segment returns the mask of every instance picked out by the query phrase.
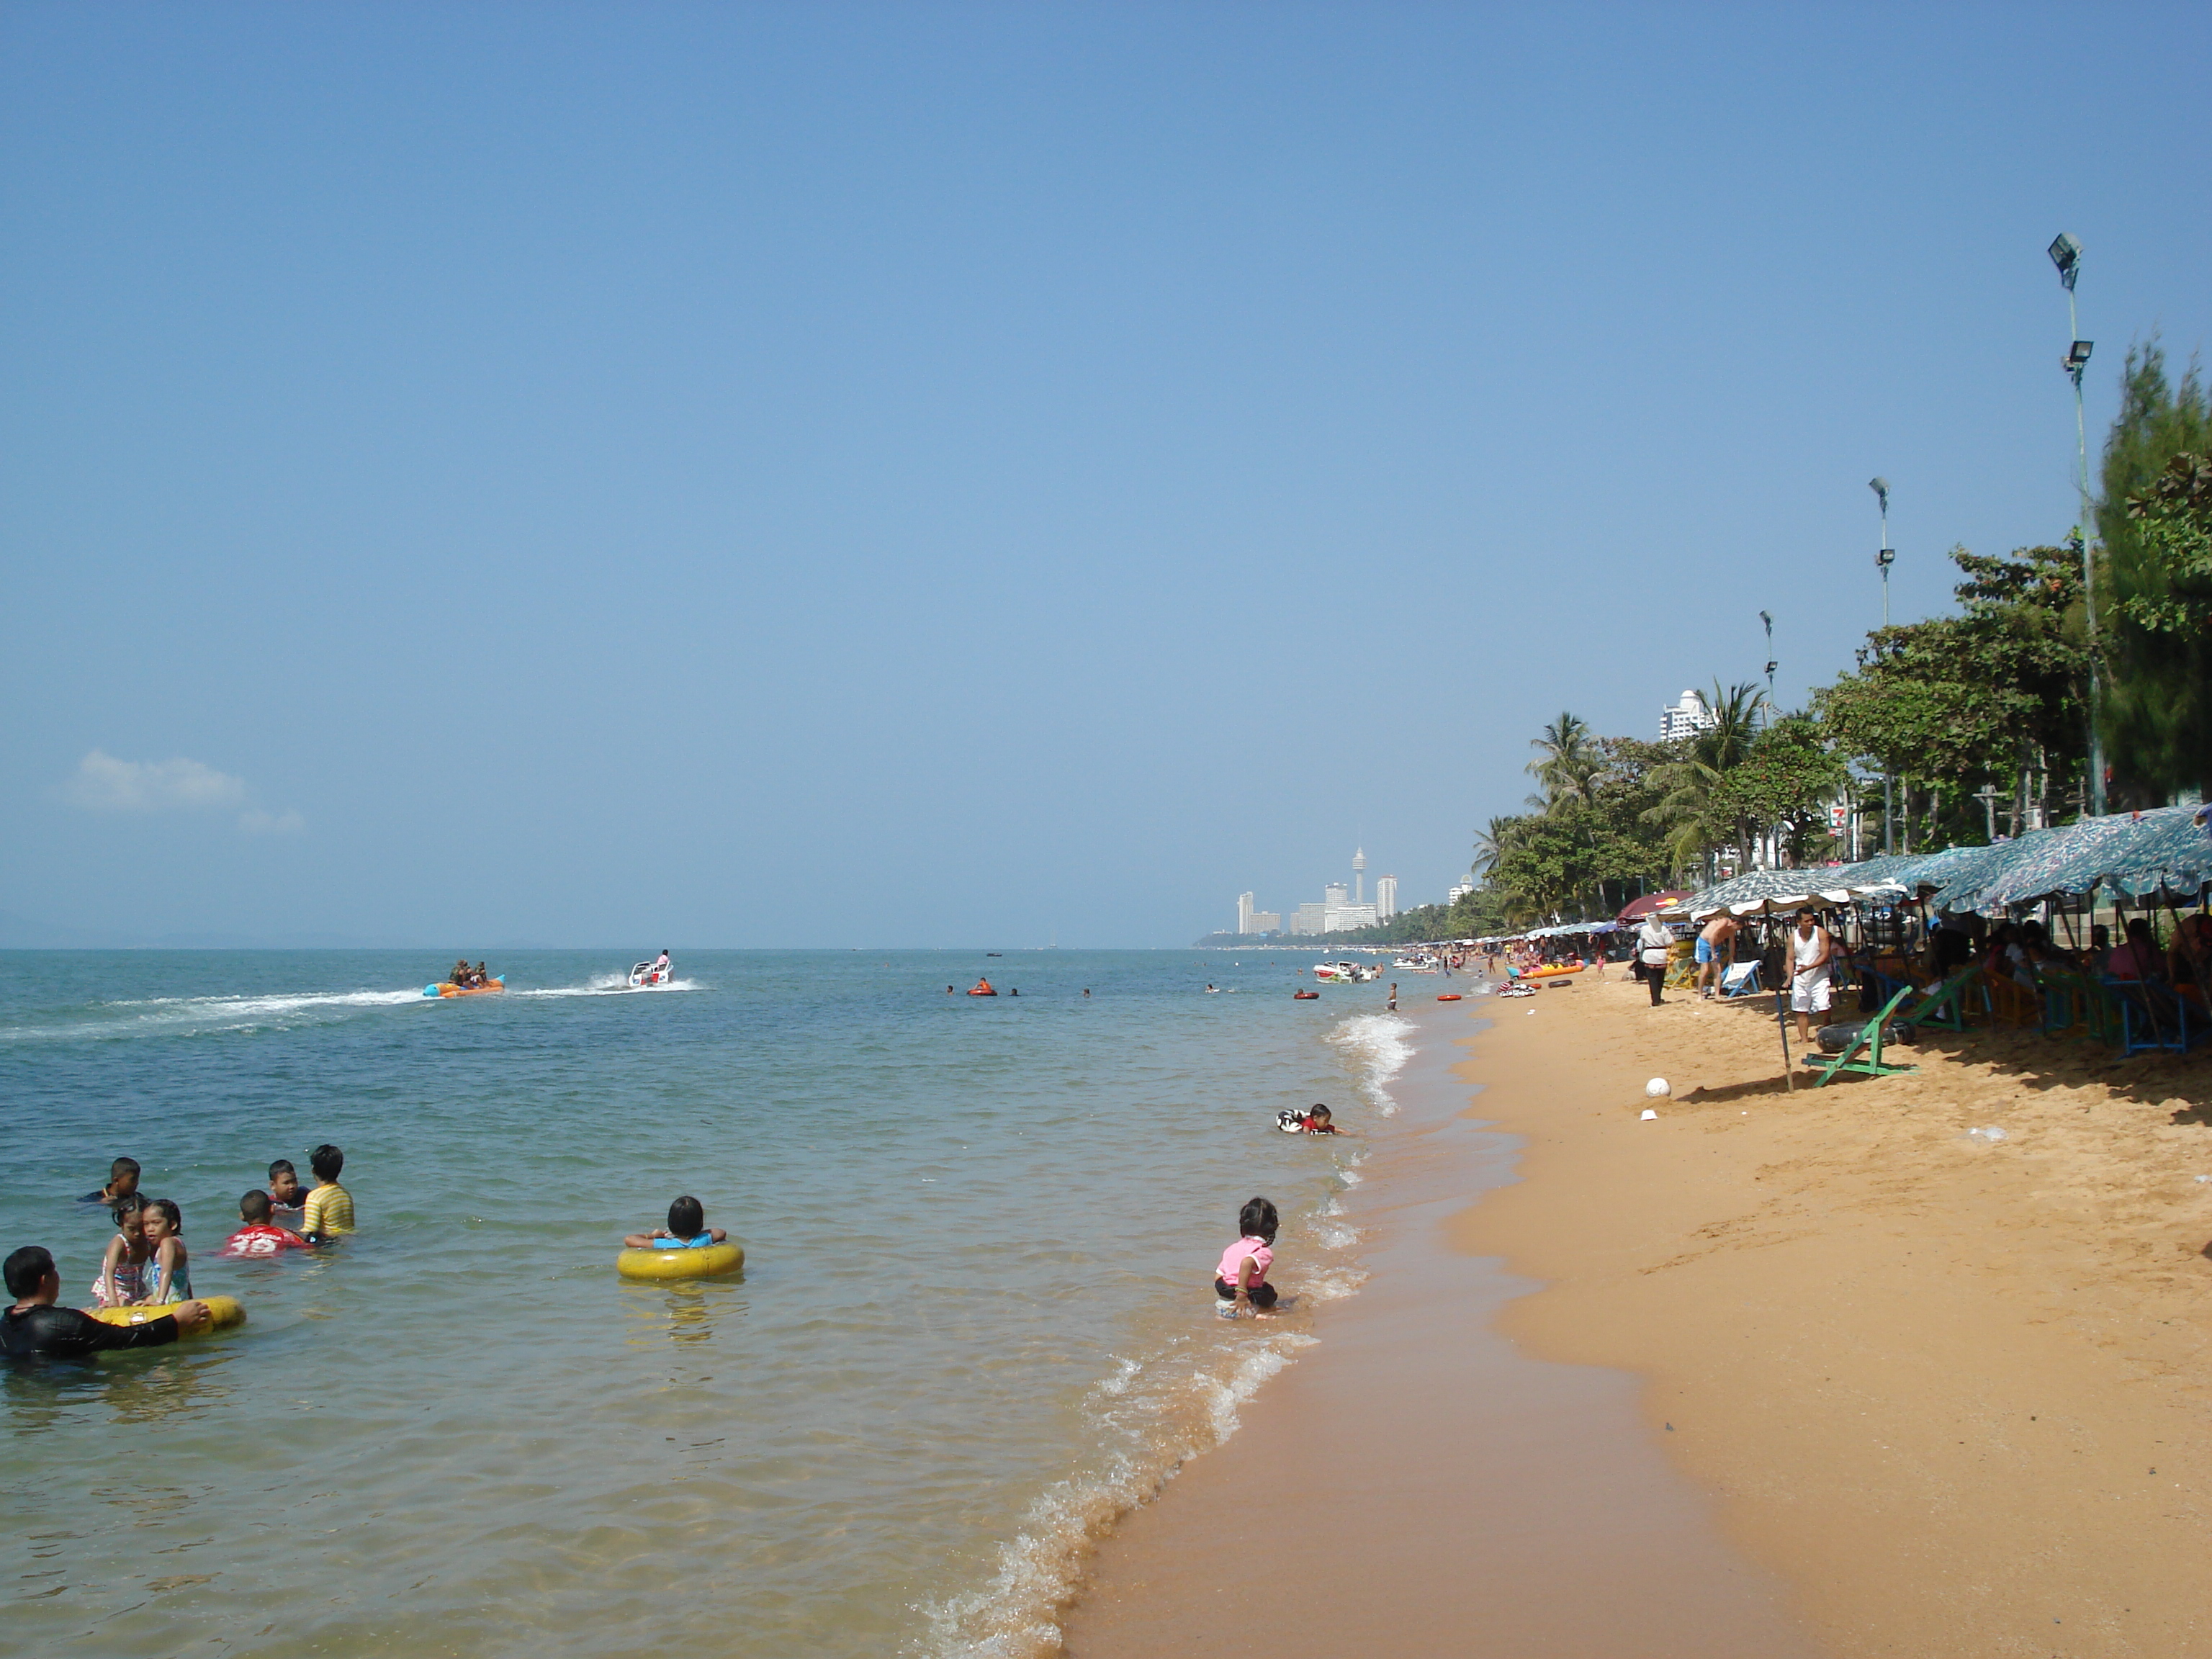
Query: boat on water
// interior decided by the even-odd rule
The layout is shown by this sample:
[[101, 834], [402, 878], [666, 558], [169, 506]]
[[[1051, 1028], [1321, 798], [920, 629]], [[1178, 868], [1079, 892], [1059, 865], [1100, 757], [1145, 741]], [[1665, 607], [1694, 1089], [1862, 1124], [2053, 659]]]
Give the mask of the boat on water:
[[446, 981], [424, 986], [423, 995], [429, 998], [450, 999], [501, 994], [505, 988], [502, 978], [493, 976], [483, 983], [465, 986]]
[[670, 984], [675, 976], [672, 963], [665, 960], [635, 963], [629, 971], [628, 982], [631, 988], [653, 988]]
[[1381, 969], [1372, 964], [1357, 964], [1349, 961], [1316, 963], [1312, 969], [1313, 977], [1318, 981], [1354, 983], [1370, 981], [1378, 978]]
[[1416, 974], [1435, 974], [1442, 971], [1442, 963], [1436, 957], [1424, 953], [1399, 956], [1392, 963], [1391, 971], [1398, 973]]

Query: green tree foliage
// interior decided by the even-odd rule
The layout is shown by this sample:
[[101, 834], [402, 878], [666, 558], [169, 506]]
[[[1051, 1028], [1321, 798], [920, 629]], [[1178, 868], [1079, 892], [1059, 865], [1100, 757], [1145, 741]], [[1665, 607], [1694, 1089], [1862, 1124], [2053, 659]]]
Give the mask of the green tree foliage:
[[2188, 622], [2203, 617], [2212, 580], [2191, 561], [2191, 523], [2203, 534], [2202, 507], [2191, 507], [2187, 490], [2157, 494], [2173, 457], [2212, 452], [2212, 404], [2193, 362], [2177, 384], [2168, 381], [2163, 353], [2154, 342], [2129, 352], [2123, 374], [2122, 406], [2105, 445], [2096, 526], [2109, 581], [2101, 587], [2100, 627], [2110, 670], [2103, 702], [2104, 730], [2111, 766], [2121, 793], [2145, 801], [2212, 783], [2212, 631]]
[[1759, 733], [1759, 717], [1766, 704], [1765, 695], [1753, 684], [1741, 684], [1724, 689], [1717, 683], [1707, 704], [1714, 724], [1683, 740], [1671, 757], [1653, 769], [1650, 781], [1659, 797], [1644, 813], [1645, 822], [1659, 830], [1674, 868], [1704, 866], [1714, 848], [1729, 842], [1747, 848], [1752, 828], [1718, 793], [1722, 780], [1748, 756]]
[[1824, 854], [1831, 837], [1824, 809], [1848, 781], [1848, 769], [1814, 720], [1801, 714], [1777, 719], [1762, 732], [1737, 764], [1721, 774], [1711, 793], [1711, 805], [1718, 817], [1736, 827], [1740, 837], [1747, 825], [1754, 835], [1772, 834], [1796, 862], [1804, 862], [1817, 843]]
[[1544, 793], [1543, 805], [1568, 799], [1590, 800], [1602, 760], [1588, 725], [1570, 712], [1564, 712], [1530, 744], [1539, 752], [1525, 769], [1537, 780]]
[[1875, 631], [1857, 654], [1858, 667], [1814, 694], [1813, 712], [1826, 738], [1847, 757], [1894, 772], [1908, 793], [1916, 789], [1955, 805], [1979, 785], [2002, 781], [2009, 795], [2055, 770], [2060, 787], [2076, 774], [2075, 757], [2083, 748], [2086, 673], [2078, 562], [2068, 550], [2038, 546], [1998, 558], [1954, 548], [1951, 556], [1965, 578], [1954, 587], [1960, 613]]

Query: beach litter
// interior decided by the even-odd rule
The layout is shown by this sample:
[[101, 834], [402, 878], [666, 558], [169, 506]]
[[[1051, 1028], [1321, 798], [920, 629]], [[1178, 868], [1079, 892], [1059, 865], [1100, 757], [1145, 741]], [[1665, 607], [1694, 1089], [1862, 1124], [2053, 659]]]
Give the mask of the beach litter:
[[2008, 1139], [2006, 1131], [2001, 1127], [1992, 1126], [1969, 1128], [1961, 1138], [1984, 1144], [1993, 1144]]
[[1658, 1115], [1655, 1109], [1646, 1108], [1641, 1113], [1639, 1121], [1655, 1121]]

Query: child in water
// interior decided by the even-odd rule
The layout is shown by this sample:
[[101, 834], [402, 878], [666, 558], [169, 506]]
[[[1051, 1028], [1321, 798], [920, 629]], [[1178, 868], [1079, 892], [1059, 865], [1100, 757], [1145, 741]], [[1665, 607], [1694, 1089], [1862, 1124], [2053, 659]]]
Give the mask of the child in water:
[[143, 1221], [144, 1201], [134, 1194], [118, 1201], [112, 1212], [118, 1231], [106, 1248], [100, 1271], [92, 1285], [92, 1293], [99, 1307], [110, 1308], [142, 1304], [146, 1301], [146, 1268], [148, 1258]]
[[1324, 1104], [1316, 1103], [1310, 1114], [1301, 1120], [1301, 1132], [1304, 1133], [1334, 1135], [1342, 1133], [1334, 1124], [1331, 1109]]
[[188, 1250], [181, 1238], [181, 1209], [173, 1200], [149, 1200], [141, 1213], [148, 1257], [144, 1275], [148, 1302], [157, 1306], [194, 1299], [190, 1278]]
[[141, 1175], [141, 1167], [137, 1161], [127, 1157], [120, 1157], [112, 1161], [110, 1177], [106, 1186], [100, 1190], [85, 1194], [80, 1201], [100, 1204], [110, 1207], [137, 1194]]
[[1262, 1196], [1247, 1201], [1239, 1213], [1240, 1237], [1222, 1255], [1214, 1285], [1217, 1297], [1229, 1303], [1227, 1316], [1240, 1317], [1249, 1306], [1258, 1317], [1277, 1304], [1278, 1292], [1266, 1279], [1273, 1257], [1273, 1245], [1279, 1224], [1276, 1206]]
[[351, 1194], [337, 1181], [345, 1160], [342, 1149], [326, 1143], [315, 1147], [310, 1153], [311, 1168], [319, 1184], [307, 1194], [303, 1208], [301, 1232], [311, 1239], [325, 1238], [351, 1233], [356, 1229]]
[[300, 1209], [303, 1207], [307, 1194], [301, 1186], [295, 1165], [288, 1158], [272, 1161], [269, 1167], [267, 1195], [270, 1207], [279, 1209]]
[[242, 1226], [228, 1239], [219, 1255], [230, 1259], [258, 1259], [276, 1255], [288, 1249], [310, 1248], [305, 1237], [270, 1222], [272, 1201], [270, 1194], [256, 1188], [242, 1196], [239, 1206]]
[[627, 1235], [623, 1242], [627, 1248], [670, 1249], [701, 1248], [726, 1242], [726, 1231], [705, 1227], [702, 1205], [697, 1198], [686, 1195], [673, 1200], [669, 1207], [666, 1228], [656, 1229], [651, 1233]]

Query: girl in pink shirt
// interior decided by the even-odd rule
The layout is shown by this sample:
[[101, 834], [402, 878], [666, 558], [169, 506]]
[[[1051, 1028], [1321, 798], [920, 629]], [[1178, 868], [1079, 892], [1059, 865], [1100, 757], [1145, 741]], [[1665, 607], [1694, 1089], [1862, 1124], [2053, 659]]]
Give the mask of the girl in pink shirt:
[[1273, 1256], [1273, 1245], [1279, 1224], [1277, 1207], [1263, 1197], [1255, 1197], [1243, 1206], [1239, 1221], [1241, 1237], [1224, 1252], [1218, 1265], [1214, 1289], [1218, 1297], [1229, 1302], [1231, 1316], [1238, 1316], [1248, 1305], [1256, 1310], [1272, 1310], [1278, 1301], [1277, 1290], [1265, 1280]]

